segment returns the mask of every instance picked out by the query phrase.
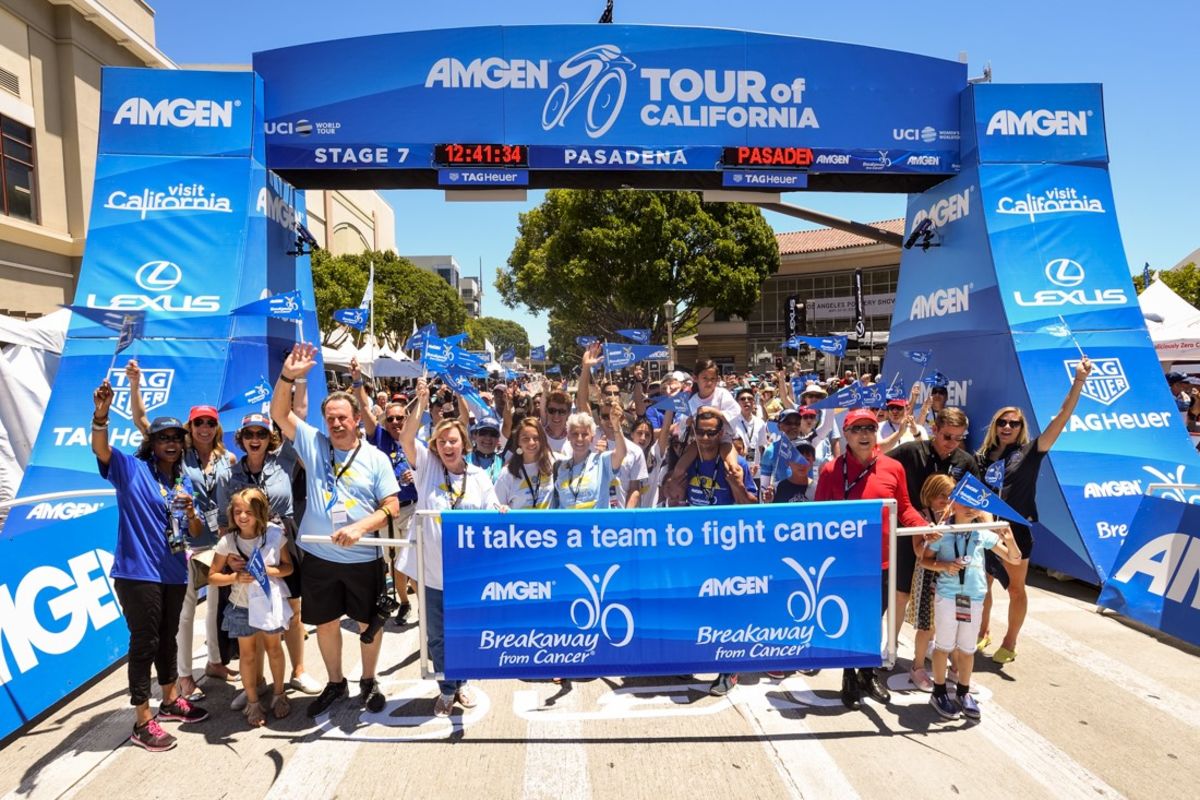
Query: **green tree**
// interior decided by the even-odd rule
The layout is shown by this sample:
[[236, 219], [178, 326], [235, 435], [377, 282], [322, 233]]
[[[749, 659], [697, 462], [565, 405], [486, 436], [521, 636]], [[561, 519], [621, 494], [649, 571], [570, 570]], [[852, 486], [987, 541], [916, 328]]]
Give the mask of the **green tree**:
[[519, 357], [528, 357], [530, 347], [526, 330], [518, 324], [509, 320], [486, 316], [466, 320], [466, 327], [469, 337], [466, 344], [470, 350], [483, 350], [485, 338], [493, 344], [497, 358], [508, 348], [513, 348]]
[[367, 283], [370, 263], [375, 266], [375, 330], [377, 335], [392, 335], [402, 342], [411, 332], [414, 321], [419, 326], [434, 322], [442, 334], [462, 332], [467, 318], [466, 308], [452, 287], [435, 274], [418, 268], [392, 251], [367, 251], [355, 255], [333, 256], [324, 250], [315, 250], [312, 256], [313, 281], [319, 322], [323, 330], [331, 330], [336, 324], [332, 319], [333, 312], [340, 308], [357, 306], [361, 300]]
[[[1185, 265], [1177, 267], [1169, 271], [1158, 271], [1159, 278], [1178, 295], [1194, 307], [1200, 307], [1200, 273], [1195, 262], [1190, 262]], [[1141, 274], [1134, 275], [1134, 284], [1139, 294], [1145, 289]]]
[[520, 215], [518, 237], [505, 268], [497, 271], [496, 286], [505, 304], [550, 312], [552, 360], [562, 364], [577, 363], [579, 350], [573, 339], [579, 334], [619, 340], [618, 328], [651, 328], [653, 342], [666, 342], [666, 302], [674, 303], [673, 324], [678, 328], [694, 318], [699, 307], [712, 307], [718, 312], [748, 315], [758, 300], [762, 282], [779, 268], [779, 256], [774, 234], [756, 207], [737, 203], [703, 203], [697, 192], [550, 190], [541, 206]]

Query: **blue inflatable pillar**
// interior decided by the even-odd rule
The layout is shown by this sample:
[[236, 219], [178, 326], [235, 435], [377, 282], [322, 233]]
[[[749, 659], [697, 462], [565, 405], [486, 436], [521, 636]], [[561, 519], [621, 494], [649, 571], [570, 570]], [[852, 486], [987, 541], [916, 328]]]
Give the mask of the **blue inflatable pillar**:
[[1035, 528], [1034, 562], [1097, 583], [1106, 579], [1147, 485], [1154, 482], [1182, 482], [1200, 479], [1200, 464], [1166, 384], [1140, 310], [1121, 241], [1108, 171], [1101, 88], [1097, 85], [971, 85], [963, 96], [962, 171], [955, 177], [908, 201], [906, 232], [929, 219], [934, 247], [904, 250], [884, 376], [889, 382], [897, 372], [907, 383], [917, 379], [921, 368], [903, 356], [903, 350], [932, 349], [930, 369], [949, 377], [949, 404], [964, 407], [971, 420], [970, 447], [978, 449], [994, 411], [1009, 404], [1024, 409], [1034, 438], [1058, 412], [1070, 386], [1081, 349], [1095, 364], [1076, 409], [1042, 469], [1038, 485], [1039, 524]]
[[[75, 305], [146, 311], [145, 336], [122, 353], [109, 371], [115, 347], [115, 332], [74, 315], [53, 391], [19, 497], [58, 491], [112, 488], [99, 477], [89, 441], [93, 389], [107, 375], [116, 392], [110, 419], [110, 442], [132, 452], [143, 439], [131, 421], [131, 397], [123, 366], [134, 357], [142, 367], [141, 395], [150, 416], [172, 415], [186, 420], [191, 405], [207, 404], [219, 407], [228, 445], [243, 413], [263, 408], [244, 394], [263, 378], [273, 382], [284, 354], [297, 338], [295, 322], [228, 316], [232, 309], [273, 293], [300, 288], [307, 313], [303, 334], [314, 342], [318, 339], [308, 258], [295, 258], [295, 223], [304, 210], [296, 192], [267, 172], [264, 161], [262, 81], [252, 73], [106, 69], [103, 76], [99, 148], [87, 243]], [[129, 637], [108, 578], [116, 538], [117, 510], [112, 497], [87, 497], [13, 507], [0, 538], [0, 738], [5, 737], [123, 656]], [[310, 384], [314, 406], [324, 397], [323, 380]]]

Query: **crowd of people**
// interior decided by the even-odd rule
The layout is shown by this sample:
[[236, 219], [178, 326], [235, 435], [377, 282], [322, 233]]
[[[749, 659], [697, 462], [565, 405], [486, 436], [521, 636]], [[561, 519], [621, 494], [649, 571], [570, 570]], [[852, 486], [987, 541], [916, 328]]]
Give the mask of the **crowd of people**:
[[[206, 678], [242, 681], [234, 705], [254, 728], [292, 713], [289, 692], [313, 695], [304, 712], [314, 718], [350, 696], [342, 665], [343, 619], [356, 623], [361, 633], [358, 703], [376, 713], [387, 703], [377, 675], [383, 621], [410, 622], [414, 581], [424, 581], [424, 619], [433, 667], [442, 673], [444, 658], [441, 532], [438, 517], [415, 512], [454, 509], [597, 509], [895, 499], [902, 527], [923, 527], [951, 522], [993, 522], [992, 529], [901, 538], [893, 554], [884, 536], [880, 565], [880, 613], [892, 600], [916, 633], [908, 678], [943, 718], [981, 718], [970, 685], [974, 654], [992, 643], [991, 590], [997, 581], [1009, 592], [1008, 621], [990, 657], [1001, 665], [1015, 660], [1027, 605], [1025, 586], [1034, 539], [1028, 524], [1006, 524], [951, 500], [951, 488], [967, 472], [981, 479], [1031, 524], [1037, 520], [1036, 485], [1039, 466], [1068, 421], [1092, 366], [1083, 358], [1057, 415], [1035, 436], [1021, 407], [1005, 406], [992, 415], [977, 453], [966, 450], [970, 422], [941, 386], [895, 393], [879, 408], [831, 409], [820, 403], [844, 384], [871, 379], [851, 374], [794, 387], [788, 370], [724, 377], [711, 360], [649, 382], [640, 366], [618, 375], [592, 371], [602, 363], [599, 344], [586, 349], [575, 386], [534, 375], [483, 387], [481, 407], [428, 379], [375, 387], [352, 363], [347, 387], [331, 386], [315, 423], [307, 420], [307, 381], [318, 361], [315, 347], [296, 345], [283, 363], [267, 413], [242, 416], [233, 438], [240, 453], [228, 452], [218, 409], [195, 405], [184, 419], [145, 416], [136, 361], [127, 366], [135, 420], [145, 439], [133, 456], [110, 447], [107, 418], [114, 391], [106, 380], [93, 393], [92, 446], [102, 475], [116, 487], [120, 528], [111, 576], [129, 627], [128, 681], [136, 718], [131, 741], [153, 752], [172, 748], [176, 741], [159, 722], [199, 723], [208, 716], [192, 665], [194, 617], [204, 588]], [[854, 710], [868, 697], [887, 704], [890, 693], [876, 668], [843, 672], [841, 701]], [[444, 717], [477, 704], [476, 692], [466, 681], [441, 680], [433, 714]], [[366, 535], [422, 539], [424, 570], [418, 576], [415, 548], [384, 548], [359, 542]], [[325, 683], [312, 677], [304, 659], [305, 630], [316, 630]], [[738, 683], [738, 674], [722, 673], [710, 684], [713, 695], [726, 694]], [[150, 704], [152, 667], [163, 695], [155, 712]], [[894, 558], [898, 576], [896, 596], [889, 599], [887, 573]], [[682, 403], [662, 403], [664, 395], [681, 395]]]

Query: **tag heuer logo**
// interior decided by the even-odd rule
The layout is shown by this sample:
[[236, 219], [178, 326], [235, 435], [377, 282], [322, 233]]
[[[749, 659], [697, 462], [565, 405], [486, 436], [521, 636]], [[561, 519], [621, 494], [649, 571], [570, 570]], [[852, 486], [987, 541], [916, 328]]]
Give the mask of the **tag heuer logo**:
[[[140, 391], [147, 415], [154, 416], [149, 413], [165, 405], [168, 402], [175, 369], [167, 368], [152, 369], [142, 368]], [[132, 417], [131, 391], [123, 369], [112, 369], [108, 377], [114, 391], [114, 395], [111, 410], [130, 421]]]
[[[1128, 391], [1130, 386], [1121, 362], [1118, 358], [1098, 358], [1092, 360], [1093, 368], [1083, 387], [1081, 395], [1104, 405], [1109, 406]], [[1081, 362], [1077, 359], [1064, 361], [1064, 366], [1070, 379], [1074, 379], [1076, 367]]]

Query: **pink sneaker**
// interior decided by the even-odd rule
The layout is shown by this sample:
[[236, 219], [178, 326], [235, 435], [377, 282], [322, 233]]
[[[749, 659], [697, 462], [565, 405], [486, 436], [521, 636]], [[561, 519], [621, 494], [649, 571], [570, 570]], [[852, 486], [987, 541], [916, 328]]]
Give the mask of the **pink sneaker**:
[[919, 690], [923, 692], [932, 692], [933, 688], [933, 684], [927, 672], [924, 668], [917, 668], [910, 671], [909, 676], [911, 683]]

